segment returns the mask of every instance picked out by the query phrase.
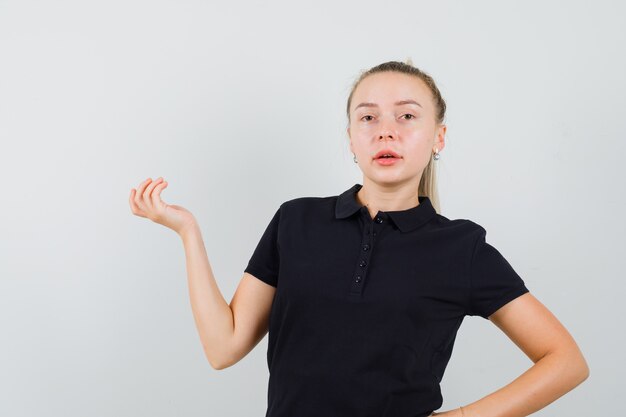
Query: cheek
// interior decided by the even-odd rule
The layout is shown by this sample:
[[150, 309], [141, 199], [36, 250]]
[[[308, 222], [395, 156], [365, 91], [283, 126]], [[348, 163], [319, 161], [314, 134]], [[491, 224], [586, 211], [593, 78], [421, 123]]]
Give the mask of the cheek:
[[428, 149], [431, 145], [431, 135], [421, 131], [415, 131], [413, 130], [403, 135], [403, 143], [404, 147], [413, 151], [422, 151]]
[[356, 131], [351, 133], [351, 140], [354, 148], [357, 149], [366, 149], [371, 141], [371, 135], [363, 132], [361, 131]]
[[411, 158], [414, 162], [417, 161], [421, 165], [427, 164], [432, 152], [432, 142], [430, 136], [426, 135], [415, 135], [410, 137], [405, 137], [402, 147], [407, 158]]
[[352, 135], [358, 137], [370, 136], [371, 135], [375, 132], [375, 128], [371, 124], [369, 125], [365, 124], [367, 125], [357, 125], [351, 128]]

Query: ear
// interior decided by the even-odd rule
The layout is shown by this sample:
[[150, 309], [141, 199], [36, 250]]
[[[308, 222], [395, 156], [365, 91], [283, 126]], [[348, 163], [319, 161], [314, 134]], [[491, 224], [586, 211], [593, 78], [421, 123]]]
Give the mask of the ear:
[[350, 135], [350, 129], [349, 126], [346, 130], [348, 136], [349, 142], [350, 151], [353, 153], [354, 153], [352, 145], [352, 143]]
[[447, 126], [445, 125], [440, 125], [438, 129], [437, 134], [435, 140], [435, 145], [439, 151], [443, 150], [445, 146], [445, 135], [447, 130]]

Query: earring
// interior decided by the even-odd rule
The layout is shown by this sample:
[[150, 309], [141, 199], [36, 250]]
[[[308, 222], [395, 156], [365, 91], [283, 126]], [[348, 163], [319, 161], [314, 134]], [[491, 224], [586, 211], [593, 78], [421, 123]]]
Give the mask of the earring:
[[435, 148], [434, 160], [439, 160], [440, 157], [438, 149]]
[[357, 155], [353, 154], [354, 155], [353, 160], [355, 163], [359, 163], [358, 162], [356, 158], [356, 156]]

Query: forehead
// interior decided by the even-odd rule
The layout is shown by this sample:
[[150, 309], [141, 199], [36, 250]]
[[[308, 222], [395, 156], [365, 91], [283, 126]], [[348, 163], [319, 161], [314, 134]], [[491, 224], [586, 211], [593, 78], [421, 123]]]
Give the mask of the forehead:
[[380, 106], [392, 106], [396, 101], [408, 99], [413, 99], [420, 103], [424, 108], [429, 108], [431, 103], [431, 92], [424, 82], [416, 76], [408, 74], [393, 72], [384, 72], [370, 75], [361, 81], [354, 93], [352, 98], [351, 107], [353, 110], [360, 102], [370, 102], [378, 104]]

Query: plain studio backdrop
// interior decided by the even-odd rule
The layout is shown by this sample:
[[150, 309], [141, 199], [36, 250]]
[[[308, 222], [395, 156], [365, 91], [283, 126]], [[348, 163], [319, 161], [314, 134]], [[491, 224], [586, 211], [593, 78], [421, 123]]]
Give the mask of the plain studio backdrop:
[[[230, 301], [256, 244], [280, 202], [297, 197], [336, 195], [363, 179], [347, 145], [345, 105], [351, 84], [362, 70], [389, 60], [407, 60], [433, 76], [448, 104], [446, 145], [438, 165], [443, 216], [472, 219], [487, 228], [487, 240], [500, 250], [532, 291], [565, 325], [577, 341], [591, 368], [589, 380], [535, 415], [576, 417], [611, 414], [623, 395], [624, 356], [624, 244], [625, 58], [624, 4], [618, 1], [454, 2], [347, 2], [47, 1], [0, 1], [0, 174], [2, 178], [0, 237], [0, 416], [264, 416], [267, 394], [267, 336], [234, 367], [214, 371], [204, 356], [191, 311], [182, 241], [172, 230], [130, 213], [129, 194], [143, 179], [163, 177], [170, 183], [162, 195], [164, 201], [189, 208], [199, 221], [213, 270], [224, 297]], [[533, 364], [496, 326], [479, 317], [465, 317], [442, 384], [443, 411], [473, 402], [510, 382]]]

